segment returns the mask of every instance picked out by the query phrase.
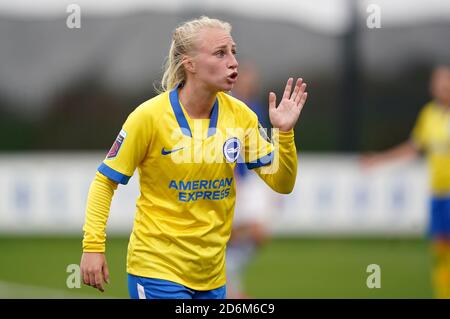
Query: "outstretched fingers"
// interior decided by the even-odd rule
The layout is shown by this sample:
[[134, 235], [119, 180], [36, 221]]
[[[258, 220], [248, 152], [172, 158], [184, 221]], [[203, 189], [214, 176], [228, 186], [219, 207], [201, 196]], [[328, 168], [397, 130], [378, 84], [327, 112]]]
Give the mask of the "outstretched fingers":
[[297, 103], [295, 104], [299, 107], [300, 111], [301, 111], [307, 99], [308, 95], [307, 91], [302, 94], [298, 96], [300, 96], [299, 103]]
[[306, 83], [302, 83], [299, 89], [299, 91], [294, 101], [295, 101], [295, 104], [298, 105], [302, 98], [305, 92], [306, 88]]
[[283, 96], [283, 99], [289, 99], [289, 98], [291, 94], [292, 86], [293, 82], [293, 78], [289, 78], [286, 84]]
[[303, 79], [302, 78], [298, 78], [295, 85], [294, 90], [290, 98], [291, 101], [295, 101], [295, 100], [299, 94], [300, 90], [301, 91]]
[[271, 92], [269, 94], [269, 111], [272, 110], [276, 109], [276, 97], [275, 93]]

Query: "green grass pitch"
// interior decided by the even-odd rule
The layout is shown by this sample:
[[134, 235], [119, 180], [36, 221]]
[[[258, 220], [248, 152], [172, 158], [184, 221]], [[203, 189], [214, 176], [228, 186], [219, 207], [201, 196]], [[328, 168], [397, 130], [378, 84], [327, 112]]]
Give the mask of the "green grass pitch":
[[[261, 248], [249, 265], [244, 278], [249, 295], [258, 298], [432, 298], [430, 279], [431, 259], [428, 242], [419, 238], [408, 239], [344, 238], [275, 238]], [[0, 298], [128, 298], [125, 265], [127, 245], [127, 238], [119, 237], [109, 237], [107, 243], [107, 258], [110, 271], [111, 281], [103, 294], [93, 288], [84, 286], [70, 290], [65, 284], [69, 275], [66, 271], [68, 264], [79, 264], [81, 253], [81, 239], [73, 237], [10, 237], [2, 236], [0, 240], [1, 261], [0, 266]], [[378, 264], [381, 269], [381, 288], [367, 288], [366, 281], [369, 275], [366, 271], [369, 264]]]

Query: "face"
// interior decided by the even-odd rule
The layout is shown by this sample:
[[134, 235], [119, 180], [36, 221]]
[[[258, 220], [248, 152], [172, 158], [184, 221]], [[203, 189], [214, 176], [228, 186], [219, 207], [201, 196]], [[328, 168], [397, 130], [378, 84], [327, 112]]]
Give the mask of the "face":
[[442, 67], [434, 71], [432, 76], [431, 89], [433, 97], [441, 103], [445, 105], [450, 105], [450, 68]]
[[227, 31], [217, 28], [204, 28], [198, 33], [196, 44], [196, 49], [192, 57], [188, 58], [189, 63], [185, 64], [188, 75], [188, 80], [195, 81], [202, 86], [212, 91], [230, 91], [237, 79], [238, 73], [237, 71], [238, 63], [236, 59], [236, 45], [231, 36]]

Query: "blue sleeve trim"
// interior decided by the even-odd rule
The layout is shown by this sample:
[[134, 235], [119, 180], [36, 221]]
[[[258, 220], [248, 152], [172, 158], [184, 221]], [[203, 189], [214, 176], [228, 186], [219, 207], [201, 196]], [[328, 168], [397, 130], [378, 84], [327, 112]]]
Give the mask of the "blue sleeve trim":
[[249, 169], [253, 169], [271, 164], [273, 160], [274, 154], [274, 152], [272, 152], [255, 161], [248, 163], [246, 163], [247, 168]]
[[121, 184], [126, 185], [131, 177], [118, 172], [115, 170], [106, 165], [107, 164], [102, 163], [98, 168], [98, 171], [113, 181]]

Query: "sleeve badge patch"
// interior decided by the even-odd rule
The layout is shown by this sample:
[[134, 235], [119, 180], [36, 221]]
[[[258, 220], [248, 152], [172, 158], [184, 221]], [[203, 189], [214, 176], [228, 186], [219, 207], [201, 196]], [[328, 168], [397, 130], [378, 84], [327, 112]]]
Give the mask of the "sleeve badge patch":
[[121, 130], [112, 146], [107, 155], [106, 159], [111, 159], [115, 158], [118, 154], [121, 147], [126, 137], [127, 133], [123, 130]]
[[271, 139], [268, 135], [267, 133], [267, 129], [263, 127], [262, 126], [258, 121], [258, 129], [261, 137], [265, 140], [270, 143], [272, 143]]

